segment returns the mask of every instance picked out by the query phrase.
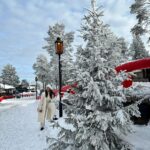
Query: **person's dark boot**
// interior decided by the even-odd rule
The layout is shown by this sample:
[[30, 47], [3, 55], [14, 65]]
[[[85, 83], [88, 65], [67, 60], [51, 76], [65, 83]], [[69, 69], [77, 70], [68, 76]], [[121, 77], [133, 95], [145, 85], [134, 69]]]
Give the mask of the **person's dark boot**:
[[58, 120], [58, 117], [57, 119], [56, 114], [53, 119], [54, 120]]
[[41, 131], [44, 130], [44, 127], [41, 127], [40, 129]]
[[55, 117], [54, 119], [53, 117], [53, 120], [57, 120], [59, 119]]

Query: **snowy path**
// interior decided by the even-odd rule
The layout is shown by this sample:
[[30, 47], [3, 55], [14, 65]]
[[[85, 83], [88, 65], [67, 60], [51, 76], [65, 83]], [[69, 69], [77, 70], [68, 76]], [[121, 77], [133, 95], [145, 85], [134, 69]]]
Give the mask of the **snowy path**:
[[56, 136], [55, 135], [57, 131], [58, 130], [53, 130], [53, 129], [49, 127], [50, 122], [46, 124], [46, 128], [44, 131], [40, 131], [39, 128], [39, 124], [37, 121], [37, 110], [36, 112], [37, 106], [37, 102], [33, 101], [35, 100], [30, 100], [30, 101], [22, 103], [23, 105], [15, 107], [13, 107], [8, 110], [6, 110], [2, 112], [0, 112], [0, 150], [41, 150], [45, 148], [46, 148], [46, 135]]

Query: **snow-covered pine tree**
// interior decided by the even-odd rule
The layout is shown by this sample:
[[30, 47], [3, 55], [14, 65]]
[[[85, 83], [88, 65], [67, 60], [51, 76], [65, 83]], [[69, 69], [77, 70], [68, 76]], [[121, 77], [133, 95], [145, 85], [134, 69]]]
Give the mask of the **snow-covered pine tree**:
[[130, 50], [127, 45], [127, 43], [123, 37], [122, 37], [118, 39], [118, 42], [120, 46], [122, 58], [122, 62], [125, 62], [130, 60], [132, 55], [131, 51]]
[[29, 86], [29, 82], [25, 79], [24, 78], [21, 82], [21, 86], [24, 88], [28, 88]]
[[19, 78], [16, 71], [16, 68], [11, 65], [12, 64], [8, 64], [6, 65], [5, 65], [2, 71], [2, 76], [1, 74], [2, 81], [4, 84], [13, 85], [15, 87], [19, 84], [20, 80], [19, 82]]
[[[76, 91], [76, 95], [71, 96], [67, 99], [62, 101], [66, 104], [67, 109], [66, 110], [67, 117], [65, 122], [72, 124], [74, 128], [69, 129], [62, 127], [59, 135], [59, 139], [55, 142], [51, 140], [52, 143], [49, 147], [49, 149], [54, 150], [95, 150], [129, 150], [129, 145], [123, 140], [122, 136], [128, 133], [131, 129], [130, 125], [132, 124], [129, 116], [134, 114], [138, 115], [138, 111], [136, 111], [137, 106], [124, 107], [122, 102], [126, 102], [126, 98], [121, 89], [122, 88], [118, 88], [119, 82], [121, 78], [116, 78], [116, 75], [113, 66], [116, 66], [116, 61], [110, 60], [110, 58], [114, 58], [115, 55], [112, 51], [114, 46], [111, 45], [110, 38], [108, 38], [107, 30], [107, 26], [105, 26], [101, 19], [101, 17], [103, 14], [99, 7], [97, 8], [94, 0], [91, 0], [92, 4], [92, 9], [88, 11], [88, 14], [84, 16], [84, 21], [81, 28], [81, 34], [86, 45], [84, 48], [80, 47], [78, 49], [78, 59], [77, 57], [78, 72], [76, 78], [74, 82], [78, 81], [78, 87]], [[117, 57], [114, 59], [119, 59]], [[119, 56], [118, 54], [115, 56]], [[57, 126], [61, 126], [60, 124]]]
[[73, 50], [72, 43], [74, 39], [74, 33], [72, 32], [65, 32], [65, 28], [64, 24], [59, 24], [57, 23], [53, 26], [49, 26], [48, 35], [48, 37], [44, 39], [47, 41], [47, 46], [44, 47], [48, 52], [50, 55], [51, 59], [50, 64], [51, 70], [51, 74], [53, 75], [56, 86], [58, 82], [58, 56], [56, 55], [55, 48], [55, 44], [54, 44], [57, 38], [58, 37], [59, 37], [63, 40], [64, 46], [64, 52], [61, 56], [62, 68], [61, 66], [62, 72], [62, 80], [63, 84], [66, 84], [67, 80], [69, 80], [74, 66], [71, 53], [72, 53]]
[[[146, 33], [150, 34], [150, 2], [149, 0], [135, 0], [134, 4], [131, 5], [131, 13], [135, 14], [138, 21], [136, 25], [132, 28], [132, 32], [136, 35], [141, 35]], [[148, 41], [150, 40], [150, 36], [149, 34], [149, 37]]]
[[132, 53], [133, 54], [132, 57], [133, 60], [144, 58], [149, 56], [148, 51], [147, 52], [143, 42], [142, 41], [139, 35], [133, 35], [133, 40], [130, 46], [130, 50]]
[[58, 59], [55, 55], [54, 57], [51, 57], [50, 64], [50, 75], [51, 81], [55, 88], [57, 89], [59, 85], [59, 80], [58, 67]]
[[50, 82], [51, 78], [50, 77], [50, 66], [49, 64], [46, 56], [42, 54], [41, 54], [37, 56], [36, 61], [33, 65], [33, 69], [35, 70], [35, 75], [39, 78], [37, 79], [43, 83], [43, 89], [45, 85], [45, 83], [46, 83]]

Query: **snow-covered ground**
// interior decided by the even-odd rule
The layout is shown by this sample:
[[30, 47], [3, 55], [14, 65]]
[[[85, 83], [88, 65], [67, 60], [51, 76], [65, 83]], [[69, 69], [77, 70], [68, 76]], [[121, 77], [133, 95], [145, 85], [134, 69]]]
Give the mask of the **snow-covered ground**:
[[150, 125], [146, 126], [137, 125], [133, 127], [134, 131], [135, 132], [131, 134], [126, 137], [127, 141], [133, 145], [133, 147], [134, 145], [133, 150], [150, 150]]
[[[47, 147], [46, 140], [46, 136], [54, 137], [58, 137], [57, 136], [59, 130], [57, 128], [53, 128], [51, 123], [47, 122], [46, 123], [46, 128], [42, 131], [40, 131], [39, 124], [37, 121], [37, 104], [38, 102], [32, 99], [19, 99], [15, 100], [11, 100], [3, 101], [0, 105], [0, 150], [41, 150]], [[129, 142], [135, 146], [134, 150], [150, 150], [150, 141], [149, 143], [150, 135], [150, 125], [148, 126], [134, 126], [134, 128], [136, 132], [129, 135], [126, 138]], [[65, 124], [63, 119], [59, 119], [60, 124], [67, 127]], [[5, 105], [5, 109], [1, 108]], [[71, 128], [70, 125], [69, 128]]]
[[14, 105], [12, 101], [14, 100], [3, 101], [4, 104], [9, 104], [7, 105], [9, 106], [4, 108], [6, 109], [2, 109], [2, 105], [0, 108], [0, 150], [41, 150], [45, 148], [46, 148], [46, 136], [52, 136], [52, 137], [56, 136], [58, 131], [56, 128], [54, 131], [52, 127], [50, 127], [50, 123], [46, 122], [46, 126], [45, 130], [41, 131], [40, 132], [39, 124], [37, 121], [37, 102], [34, 100], [19, 100], [21, 99], [14, 101]]
[[28, 104], [33, 103], [34, 100], [35, 102], [35, 97], [22, 97], [24, 98], [16, 99], [17, 98], [10, 99], [6, 99], [1, 102], [0, 103], [0, 112], [7, 110], [12, 107], [19, 106], [27, 105]]

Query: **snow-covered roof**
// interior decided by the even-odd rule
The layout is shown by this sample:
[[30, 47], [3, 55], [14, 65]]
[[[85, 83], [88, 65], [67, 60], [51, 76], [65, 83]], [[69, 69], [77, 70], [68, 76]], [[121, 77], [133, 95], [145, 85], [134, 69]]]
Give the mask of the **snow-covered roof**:
[[0, 88], [5, 89], [14, 89], [16, 88], [10, 85], [5, 84], [5, 85], [1, 83], [0, 84]]

